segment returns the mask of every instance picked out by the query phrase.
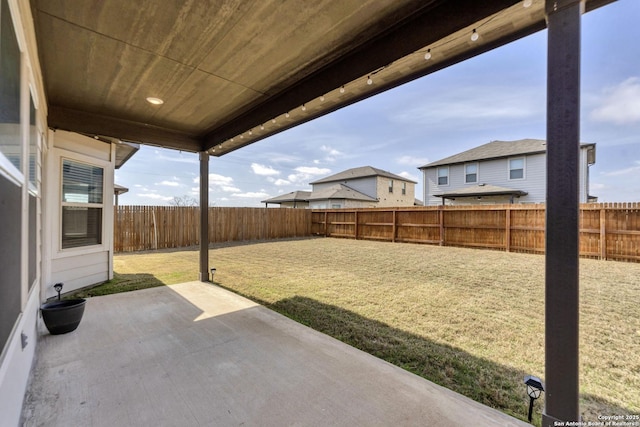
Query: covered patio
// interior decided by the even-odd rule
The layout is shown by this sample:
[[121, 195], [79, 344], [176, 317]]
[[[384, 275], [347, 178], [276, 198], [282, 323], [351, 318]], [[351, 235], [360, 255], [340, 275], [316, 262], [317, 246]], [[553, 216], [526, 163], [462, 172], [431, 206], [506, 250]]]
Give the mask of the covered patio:
[[276, 313], [238, 295], [211, 284], [192, 282], [90, 299], [80, 328], [69, 335], [51, 336], [42, 327], [32, 381], [24, 404], [23, 421], [25, 426], [151, 426], [241, 425], [252, 426], [314, 425], [355, 426], [396, 425], [411, 426], [523, 426], [527, 424], [428, 381]]
[[[208, 206], [210, 156], [220, 157], [288, 129], [544, 29], [548, 28], [547, 181], [558, 182], [547, 193], [546, 268], [546, 404], [542, 425], [578, 420], [578, 169], [580, 90], [580, 15], [614, 0], [497, 0], [484, 3], [472, 0], [388, 0], [307, 2], [266, 0], [259, 2], [228, 0], [202, 2], [100, 1], [2, 0], [2, 64], [12, 65], [2, 100], [12, 144], [0, 156], [3, 215], [12, 219], [0, 246], [8, 273], [1, 286], [3, 309], [0, 366], [0, 407], [12, 426], [20, 415], [19, 408], [37, 349], [36, 379], [44, 375], [64, 377], [50, 392], [31, 387], [31, 396], [50, 396], [50, 402], [39, 402], [50, 417], [85, 416], [91, 425], [101, 425], [102, 418], [91, 418], [103, 409], [91, 406], [91, 393], [102, 393], [121, 412], [105, 410], [105, 418], [120, 413], [124, 422], [143, 418], [136, 406], [142, 387], [165, 405], [148, 405], [150, 417], [174, 405], [175, 415], [206, 424], [213, 422], [212, 413], [237, 421], [258, 419], [264, 405], [255, 405], [255, 412], [241, 412], [252, 404], [236, 387], [259, 373], [263, 385], [278, 389], [277, 378], [260, 368], [262, 359], [256, 357], [245, 366], [234, 366], [234, 360], [244, 357], [247, 343], [273, 345], [260, 337], [274, 333], [289, 345], [287, 355], [299, 355], [286, 363], [278, 346], [267, 368], [283, 374], [296, 365], [292, 378], [305, 383], [303, 374], [325, 365], [312, 381], [325, 386], [306, 389], [310, 394], [321, 393], [339, 408], [362, 393], [375, 393], [365, 411], [348, 404], [349, 412], [311, 407], [303, 394], [285, 392], [269, 406], [277, 412], [269, 419], [295, 424], [300, 412], [288, 413], [291, 398], [316, 415], [317, 424], [325, 424], [329, 412], [337, 425], [357, 414], [418, 414], [441, 425], [446, 412], [452, 424], [478, 425], [473, 404], [444, 390], [434, 398], [432, 386], [421, 380], [410, 386], [405, 373], [395, 372], [396, 392], [375, 379], [392, 368], [336, 344], [255, 307], [200, 309], [201, 299], [161, 295], [154, 307], [154, 291], [139, 293], [143, 310], [136, 319], [124, 314], [130, 295], [92, 300], [82, 329], [55, 342], [39, 332], [38, 305], [53, 294], [56, 272], [51, 260], [57, 255], [71, 267], [70, 249], [58, 243], [57, 220], [61, 162], [56, 141], [63, 134], [76, 142], [66, 147], [92, 171], [106, 170], [102, 188], [112, 188], [111, 166], [116, 142], [125, 141], [199, 153], [200, 206]], [[111, 206], [103, 208], [99, 201], [89, 207], [104, 226], [96, 234], [103, 240], [72, 248], [76, 253], [101, 258], [93, 263], [112, 273], [110, 242]], [[199, 280], [209, 281], [207, 209], [201, 209]], [[192, 372], [181, 395], [167, 392], [188, 358]], [[92, 359], [92, 369], [101, 369], [102, 389], [93, 388], [85, 362]], [[215, 374], [227, 379], [220, 389], [209, 389], [203, 379]], [[131, 381], [144, 369], [153, 371], [148, 380]], [[201, 355], [216, 362], [198, 371]], [[344, 379], [354, 372], [353, 389], [344, 388]], [[179, 341], [196, 337], [188, 353]], [[210, 285], [189, 284], [184, 287], [212, 291]], [[205, 323], [221, 334], [199, 330]], [[246, 313], [258, 313], [259, 320], [247, 320]], [[185, 411], [184, 407], [200, 398], [198, 406]], [[234, 405], [213, 407], [227, 399]], [[218, 351], [228, 352], [225, 358], [215, 358]], [[213, 345], [223, 335], [225, 345]], [[225, 323], [237, 317], [236, 327]], [[81, 387], [71, 386], [74, 375]], [[92, 160], [92, 151], [104, 159]], [[247, 378], [233, 377], [239, 371]]]

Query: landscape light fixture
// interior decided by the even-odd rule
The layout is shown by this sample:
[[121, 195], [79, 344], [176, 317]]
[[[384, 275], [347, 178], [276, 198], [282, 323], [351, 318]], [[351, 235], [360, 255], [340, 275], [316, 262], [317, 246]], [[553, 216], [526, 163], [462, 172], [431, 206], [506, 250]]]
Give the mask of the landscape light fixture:
[[216, 268], [214, 267], [210, 269], [211, 273], [211, 280], [213, 283], [214, 274], [215, 276]]
[[63, 287], [63, 283], [57, 283], [53, 285], [54, 289], [58, 294], [58, 300], [60, 300], [60, 294]]
[[544, 390], [543, 384], [540, 378], [533, 376], [529, 375], [524, 378], [524, 383], [527, 387], [527, 393], [530, 398], [529, 410], [528, 415], [528, 421], [531, 422], [532, 418], [532, 413], [534, 401], [539, 398]]

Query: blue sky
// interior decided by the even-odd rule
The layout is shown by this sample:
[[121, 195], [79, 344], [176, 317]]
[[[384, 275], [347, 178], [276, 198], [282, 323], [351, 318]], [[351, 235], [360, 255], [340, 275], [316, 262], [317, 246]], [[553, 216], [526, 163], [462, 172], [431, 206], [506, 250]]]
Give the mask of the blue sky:
[[[217, 206], [262, 206], [261, 200], [296, 190], [310, 190], [309, 182], [346, 169], [369, 165], [417, 180], [416, 197], [421, 198], [422, 188], [421, 175], [416, 167], [495, 140], [513, 140], [525, 138], [545, 139], [546, 70], [547, 34], [543, 31], [526, 38], [369, 99], [218, 158], [210, 157], [210, 201]], [[621, 0], [584, 15], [582, 22], [581, 141], [597, 144], [597, 162], [591, 169], [590, 192], [604, 202], [640, 201], [640, 0]], [[131, 189], [119, 199], [121, 205], [165, 205], [176, 196], [189, 195], [197, 199], [199, 166], [196, 154], [145, 146], [116, 173], [116, 183]]]

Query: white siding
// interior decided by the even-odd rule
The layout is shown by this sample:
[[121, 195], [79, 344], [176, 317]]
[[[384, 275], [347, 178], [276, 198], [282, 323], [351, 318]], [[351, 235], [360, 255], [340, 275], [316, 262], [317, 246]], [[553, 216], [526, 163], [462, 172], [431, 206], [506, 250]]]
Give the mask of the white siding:
[[[112, 276], [113, 226], [113, 205], [112, 201], [114, 168], [115, 164], [112, 145], [77, 134], [63, 131], [49, 132], [53, 147], [46, 159], [48, 172], [54, 179], [48, 180], [44, 195], [49, 232], [49, 251], [52, 257], [43, 276], [43, 293], [46, 298], [54, 296], [53, 283], [64, 282], [64, 293], [108, 280]], [[61, 163], [63, 158], [86, 163], [104, 168], [102, 235], [102, 243], [98, 245], [61, 249]]]
[[[38, 266], [43, 259], [40, 254], [40, 228], [37, 224], [34, 228], [29, 221], [29, 210], [34, 207], [29, 202], [30, 194], [36, 194], [36, 223], [41, 222], [40, 203], [41, 191], [37, 188], [42, 176], [36, 169], [36, 188], [29, 189], [28, 181], [29, 149], [28, 143], [29, 123], [29, 93], [32, 97], [36, 109], [36, 122], [39, 130], [46, 129], [46, 106], [38, 58], [36, 41], [30, 12], [31, 8], [28, 0], [10, 0], [8, 4], [10, 9], [12, 19], [21, 53], [20, 85], [22, 121], [20, 127], [11, 130], [20, 131], [23, 169], [21, 174], [4, 156], [0, 154], [0, 169], [5, 169], [0, 174], [21, 190], [22, 195], [21, 206], [20, 230], [21, 238], [18, 247], [11, 248], [20, 252], [20, 284], [21, 290], [20, 313], [12, 326], [12, 331], [7, 340], [1, 344], [0, 371], [0, 425], [19, 425], [23, 400], [39, 335], [36, 325], [40, 303], [40, 273]], [[36, 244], [35, 257], [29, 246], [30, 233], [36, 233]], [[36, 266], [36, 276], [33, 283], [28, 282], [32, 266], [35, 260]], [[36, 155], [36, 166], [38, 170], [43, 165], [38, 161], [39, 151]], [[4, 241], [4, 245], [17, 243]], [[27, 345], [22, 345], [23, 335]], [[3, 13], [10, 13], [5, 9]]]
[[[52, 273], [51, 278], [52, 284], [64, 282], [64, 292], [108, 280], [108, 272], [109, 268], [108, 259], [108, 252], [104, 251], [85, 254], [84, 253], [63, 258], [57, 258], [52, 261]], [[47, 290], [48, 298], [56, 294], [51, 290]]]

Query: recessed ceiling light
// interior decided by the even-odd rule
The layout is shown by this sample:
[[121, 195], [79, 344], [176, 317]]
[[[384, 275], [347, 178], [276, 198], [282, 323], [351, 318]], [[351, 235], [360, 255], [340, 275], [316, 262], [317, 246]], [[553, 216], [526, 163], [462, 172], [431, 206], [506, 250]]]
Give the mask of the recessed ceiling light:
[[161, 99], [156, 97], [147, 97], [146, 100], [151, 104], [156, 105], [160, 105], [164, 103], [165, 102]]

